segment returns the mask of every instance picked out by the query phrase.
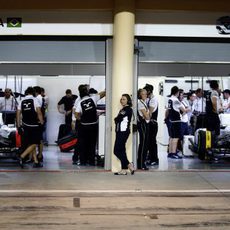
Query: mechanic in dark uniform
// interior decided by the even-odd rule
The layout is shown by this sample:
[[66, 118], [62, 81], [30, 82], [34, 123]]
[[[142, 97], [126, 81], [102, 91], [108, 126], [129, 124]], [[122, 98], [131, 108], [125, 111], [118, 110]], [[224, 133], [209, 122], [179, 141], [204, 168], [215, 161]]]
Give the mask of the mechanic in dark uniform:
[[43, 162], [43, 133], [46, 121], [45, 120], [45, 99], [42, 97], [41, 92], [41, 87], [39, 86], [34, 86], [35, 96], [39, 104], [39, 108], [40, 107], [43, 119], [43, 125], [39, 127], [41, 128], [40, 133], [41, 131], [40, 136], [40, 145], [38, 145], [38, 152], [37, 157], [40, 162]]
[[[59, 112], [63, 114], [65, 114], [65, 124], [70, 125], [71, 127], [72, 119], [72, 109], [74, 105], [74, 103], [78, 96], [71, 93], [73, 92], [69, 89], [67, 89], [65, 93], [67, 94], [63, 97], [61, 99], [58, 103], [57, 107]], [[63, 107], [64, 105], [64, 109]]]
[[133, 164], [128, 161], [126, 151], [126, 146], [125, 146], [129, 136], [130, 132], [130, 125], [133, 113], [131, 97], [127, 94], [123, 94], [120, 100], [122, 107], [117, 116], [114, 120], [115, 122], [115, 127], [116, 137], [114, 147], [114, 153], [116, 156], [121, 162], [121, 171], [113, 174], [118, 175], [127, 175], [126, 169], [127, 170], [128, 168], [133, 176], [134, 173], [134, 169]]
[[156, 139], [158, 131], [158, 124], [157, 120], [158, 116], [158, 102], [157, 98], [153, 95], [153, 86], [149, 84], [145, 84], [147, 85], [143, 88], [147, 90], [147, 104], [149, 111], [150, 115], [149, 130], [148, 147], [149, 153], [148, 151], [149, 157], [149, 165], [153, 166], [159, 164], [158, 151], [157, 141]]
[[208, 93], [206, 97], [206, 124], [207, 130], [212, 131], [214, 132], [215, 136], [218, 136], [220, 133], [220, 123], [219, 114], [218, 116], [221, 107], [220, 104], [219, 89], [219, 85], [217, 81], [216, 80], [212, 80], [211, 82], [210, 80], [210, 86], [211, 90]]
[[40, 106], [36, 98], [34, 97], [35, 93], [33, 88], [29, 86], [25, 92], [26, 95], [24, 99], [19, 103], [17, 111], [17, 126], [20, 133], [22, 133], [23, 137], [23, 146], [25, 149], [21, 155], [20, 156], [19, 162], [21, 167], [23, 168], [23, 166], [24, 160], [26, 156], [32, 153], [33, 159], [34, 159], [34, 163], [33, 167], [42, 167], [42, 164], [38, 162], [38, 160], [36, 154], [36, 144], [40, 144], [41, 134], [40, 129], [41, 131], [41, 125], [43, 125], [43, 118]]
[[79, 144], [80, 160], [81, 165], [85, 165], [88, 164], [94, 166], [95, 164], [95, 157], [96, 145], [98, 133], [98, 119], [96, 107], [97, 103], [101, 98], [105, 96], [105, 91], [103, 91], [90, 97], [89, 94], [89, 90], [87, 86], [88, 85], [82, 85], [80, 86], [79, 87], [79, 92], [81, 100], [79, 101], [75, 110], [75, 116], [77, 120], [80, 120], [78, 136], [79, 140]]

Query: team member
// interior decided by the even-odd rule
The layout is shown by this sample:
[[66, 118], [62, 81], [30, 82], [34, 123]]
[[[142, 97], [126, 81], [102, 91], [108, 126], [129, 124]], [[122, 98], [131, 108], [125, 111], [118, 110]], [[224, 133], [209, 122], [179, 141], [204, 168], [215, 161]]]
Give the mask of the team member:
[[147, 95], [147, 91], [144, 89], [139, 89], [138, 92], [138, 104], [137, 111], [138, 109], [137, 115], [138, 119], [137, 126], [139, 134], [139, 141], [138, 154], [137, 165], [138, 169], [147, 170], [149, 170], [148, 169], [145, 164], [147, 155], [148, 148], [148, 144], [149, 128], [150, 116], [148, 107], [146, 103]]
[[220, 107], [219, 87], [218, 83], [216, 80], [212, 80], [211, 82], [210, 80], [210, 86], [211, 90], [208, 92], [206, 100], [206, 118], [207, 130], [212, 131], [213, 131], [216, 136], [218, 136], [220, 133], [220, 122], [219, 115], [218, 115], [221, 108]]
[[[57, 107], [59, 112], [63, 114], [65, 114], [65, 124], [70, 125], [71, 127], [72, 119], [72, 109], [74, 105], [75, 100], [77, 99], [77, 95], [73, 95], [71, 90], [69, 89], [67, 89], [65, 93], [67, 94], [63, 97], [61, 99], [58, 103]], [[63, 107], [64, 105], [64, 109]]]
[[16, 99], [12, 96], [12, 92], [11, 89], [7, 88], [6, 88], [4, 92], [4, 97], [1, 97], [0, 100], [0, 111], [3, 115], [3, 121], [5, 125], [11, 124], [15, 124], [16, 110], [17, 105], [16, 104]]
[[49, 99], [45, 92], [45, 89], [41, 87], [41, 95], [43, 99], [44, 105], [44, 118], [43, 133], [43, 144], [46, 146], [48, 146], [47, 133], [47, 117], [48, 113]]
[[158, 124], [157, 120], [158, 116], [158, 102], [157, 98], [153, 95], [153, 86], [149, 84], [145, 84], [147, 85], [143, 88], [146, 89], [148, 98], [147, 99], [147, 103], [149, 110], [150, 115], [149, 130], [149, 140], [148, 144], [149, 156], [149, 164], [152, 166], [157, 165], [159, 164], [158, 151], [157, 141], [156, 139], [158, 131]]
[[39, 106], [41, 110], [43, 120], [43, 124], [44, 125], [40, 126], [40, 144], [38, 146], [38, 152], [37, 157], [40, 162], [43, 162], [43, 135], [45, 120], [45, 99], [42, 97], [41, 92], [41, 87], [39, 86], [34, 86], [33, 89], [34, 87], [35, 96], [39, 104]]
[[132, 108], [132, 102], [130, 96], [127, 94], [123, 94], [120, 100], [122, 107], [117, 116], [114, 120], [116, 128], [115, 126], [116, 137], [114, 147], [114, 153], [121, 162], [121, 171], [113, 174], [118, 175], [127, 175], [127, 174], [126, 170], [129, 169], [132, 175], [134, 172], [133, 164], [128, 161], [126, 152], [126, 148], [125, 146], [130, 133], [130, 125], [133, 112]]
[[179, 94], [179, 88], [176, 86], [175, 86], [171, 88], [171, 96], [168, 101], [168, 116], [171, 124], [170, 129], [171, 137], [170, 135], [169, 146], [169, 150], [168, 157], [171, 158], [178, 159], [182, 157], [178, 155], [176, 151], [177, 151], [178, 140], [180, 139], [181, 135], [181, 112], [185, 113], [187, 111], [182, 105], [178, 98]]
[[78, 136], [79, 140], [79, 144], [80, 158], [81, 165], [85, 165], [89, 162], [89, 165], [95, 165], [95, 156], [96, 144], [98, 132], [98, 119], [96, 107], [97, 101], [101, 99], [101, 98], [105, 96], [105, 91], [103, 91], [91, 97], [89, 95], [89, 91], [87, 86], [82, 84], [81, 88], [79, 85], [79, 91], [81, 99], [78, 104], [75, 111], [75, 116], [77, 120], [80, 120]]
[[43, 125], [43, 119], [40, 106], [37, 100], [34, 96], [34, 90], [32, 87], [28, 87], [26, 91], [25, 92], [26, 95], [24, 99], [19, 103], [17, 113], [17, 126], [19, 130], [24, 130], [23, 133], [23, 144], [25, 147], [25, 149], [21, 155], [20, 158], [19, 162], [21, 167], [23, 168], [23, 164], [24, 160], [27, 155], [32, 153], [34, 160], [34, 167], [42, 167], [42, 164], [38, 162], [38, 160], [36, 154], [36, 145], [40, 144], [40, 138], [41, 134], [40, 130], [40, 126]]
[[[75, 101], [72, 111], [72, 129], [76, 134], [78, 136], [80, 124], [80, 120], [77, 120], [75, 116], [76, 109], [81, 99], [79, 96]], [[72, 164], [75, 165], [79, 165], [80, 163], [80, 158], [79, 160], [80, 155], [79, 150], [79, 141], [78, 141], [74, 148], [74, 153], [72, 157]], [[78, 90], [80, 95], [81, 88], [85, 87], [88, 88], [90, 87], [86, 84], [85, 85], [81, 84], [80, 86], [79, 84]]]
[[224, 113], [228, 113], [229, 115], [230, 111], [230, 90], [229, 89], [225, 89], [223, 92], [224, 99], [223, 104], [223, 109]]
[[206, 99], [204, 98], [204, 94], [202, 89], [200, 88], [198, 88], [195, 93], [196, 94], [196, 98], [193, 103], [192, 111], [194, 116], [194, 125], [195, 129], [194, 131], [200, 128], [204, 128], [206, 125], [205, 117]]
[[194, 124], [195, 126], [194, 121], [194, 115], [192, 114], [192, 110], [194, 101], [196, 98], [196, 97], [195, 93], [191, 92], [189, 92], [187, 96], [187, 99], [186, 104], [188, 104], [189, 110], [187, 113], [188, 117], [189, 130], [189, 134], [192, 135], [194, 134], [194, 129], [195, 128]]
[[185, 135], [189, 135], [189, 122], [188, 113], [190, 110], [188, 102], [185, 100], [184, 99], [184, 92], [181, 88], [179, 91], [179, 96], [178, 98], [181, 103], [181, 105], [186, 112], [181, 112], [181, 133], [180, 142], [179, 142], [181, 146], [181, 150], [183, 151], [183, 147], [182, 149], [183, 144], [183, 140]]

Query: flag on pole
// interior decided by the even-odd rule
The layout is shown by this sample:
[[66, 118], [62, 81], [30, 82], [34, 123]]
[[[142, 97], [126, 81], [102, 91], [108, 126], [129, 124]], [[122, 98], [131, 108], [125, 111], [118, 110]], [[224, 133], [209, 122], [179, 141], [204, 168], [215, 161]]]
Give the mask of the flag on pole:
[[7, 18], [7, 27], [16, 28], [18, 28], [22, 26], [22, 18]]

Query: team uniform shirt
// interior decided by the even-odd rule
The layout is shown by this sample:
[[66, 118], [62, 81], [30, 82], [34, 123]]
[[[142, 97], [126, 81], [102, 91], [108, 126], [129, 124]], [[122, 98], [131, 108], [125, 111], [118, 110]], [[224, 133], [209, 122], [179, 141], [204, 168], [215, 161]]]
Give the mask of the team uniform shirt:
[[75, 115], [76, 109], [78, 105], [78, 104], [81, 100], [79, 96], [75, 101], [74, 104], [73, 108], [72, 111], [73, 109], [72, 114], [72, 121], [76, 121], [76, 119]]
[[169, 117], [170, 122], [174, 123], [175, 122], [181, 122], [180, 107], [181, 109], [182, 105], [181, 103], [176, 96], [172, 95], [169, 99], [168, 101], [168, 105]]
[[211, 98], [214, 97], [217, 99], [217, 113], [219, 113], [221, 106], [221, 102], [220, 97], [218, 92], [214, 90], [212, 90], [211, 93]]
[[[147, 105], [145, 101], [141, 100], [138, 100], [138, 106], [137, 104], [138, 114], [143, 120], [144, 118], [143, 114], [141, 110], [145, 110], [148, 114], [149, 112], [149, 110]], [[148, 122], [149, 124], [150, 120], [145, 120], [147, 124]]]
[[224, 113], [230, 113], [230, 96], [229, 98], [224, 100], [223, 103]]
[[[31, 95], [26, 95], [28, 96], [24, 96], [26, 97], [24, 98], [19, 102], [18, 109], [20, 112], [22, 109], [22, 105], [23, 101], [27, 100], [28, 99], [29, 99], [33, 100], [34, 107], [34, 111], [32, 112], [36, 112], [36, 109], [41, 107], [40, 106], [40, 105], [37, 99], [38, 98], [36, 98]], [[30, 127], [38, 126], [38, 124], [32, 124], [29, 122], [23, 120], [23, 119], [22, 117], [23, 124], [27, 126], [32, 126]]]
[[49, 100], [48, 96], [43, 96], [42, 99], [44, 103], [45, 115], [46, 118], [48, 111]]
[[200, 113], [205, 112], [206, 102], [205, 98], [202, 97], [202, 98], [197, 97], [194, 101], [193, 103], [192, 110], [193, 112], [197, 112]]
[[[218, 114], [221, 107], [221, 101], [219, 95], [219, 93], [217, 91], [213, 90], [209, 91], [209, 92], [207, 96], [206, 111], [207, 114]], [[216, 97], [217, 105], [217, 111], [214, 111], [212, 101], [213, 96], [215, 99]]]
[[150, 98], [147, 100], [147, 104], [149, 108], [150, 107], [154, 108], [152, 112], [151, 120], [152, 119], [154, 120], [157, 121], [158, 113], [158, 101], [156, 97], [154, 96]]
[[184, 101], [187, 106], [188, 109], [189, 107], [190, 111], [187, 112], [188, 120], [190, 124], [191, 116], [192, 118], [193, 106], [193, 101], [185, 99], [184, 98], [183, 103]]
[[[181, 121], [185, 123], [188, 123], [189, 119], [188, 114], [187, 112], [183, 113], [181, 115]], [[186, 101], [183, 100], [181, 103], [182, 106], [181, 107], [185, 109], [189, 107], [189, 106]]]
[[36, 98], [39, 104], [39, 107], [41, 108], [42, 116], [43, 114], [43, 118], [44, 120], [46, 111], [45, 102], [45, 98], [41, 96], [43, 95], [40, 94], [36, 96]]
[[115, 131], [118, 132], [124, 132], [128, 131], [129, 133], [130, 129], [130, 124], [133, 112], [131, 107], [127, 106], [126, 106], [122, 108], [119, 112], [118, 116], [114, 119], [116, 126], [116, 127]]
[[0, 111], [16, 111], [16, 107], [15, 98], [14, 100], [13, 96], [8, 97], [10, 98], [1, 97], [0, 100]]
[[[83, 109], [82, 110], [82, 105], [87, 102], [86, 106], [89, 106], [89, 109], [93, 106], [94, 106], [93, 110], [97, 111], [96, 110], [96, 107], [97, 103], [100, 99], [100, 95], [99, 94], [95, 94], [92, 96], [86, 96], [81, 99], [77, 104], [75, 111], [77, 113], [81, 114], [81, 124], [88, 125], [94, 124], [98, 123], [98, 119], [94, 118], [89, 118], [93, 120], [88, 122], [83, 121], [82, 116], [84, 116]], [[91, 101], [92, 100], [94, 104], [94, 105], [92, 105]], [[97, 113], [96, 111], [96, 115], [97, 117]], [[90, 98], [91, 100], [89, 100]]]
[[43, 98], [40, 94], [36, 96], [38, 102], [41, 108], [43, 104]]

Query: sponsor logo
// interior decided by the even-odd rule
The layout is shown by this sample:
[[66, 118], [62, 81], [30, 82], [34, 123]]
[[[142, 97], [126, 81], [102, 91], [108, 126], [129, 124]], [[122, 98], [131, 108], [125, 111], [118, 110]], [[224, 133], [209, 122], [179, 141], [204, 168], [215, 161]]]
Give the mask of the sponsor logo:
[[218, 18], [216, 22], [216, 28], [219, 34], [230, 34], [230, 16], [224, 16], [219, 18]]
[[7, 18], [7, 27], [14, 28], [18, 28], [22, 27], [22, 18]]

